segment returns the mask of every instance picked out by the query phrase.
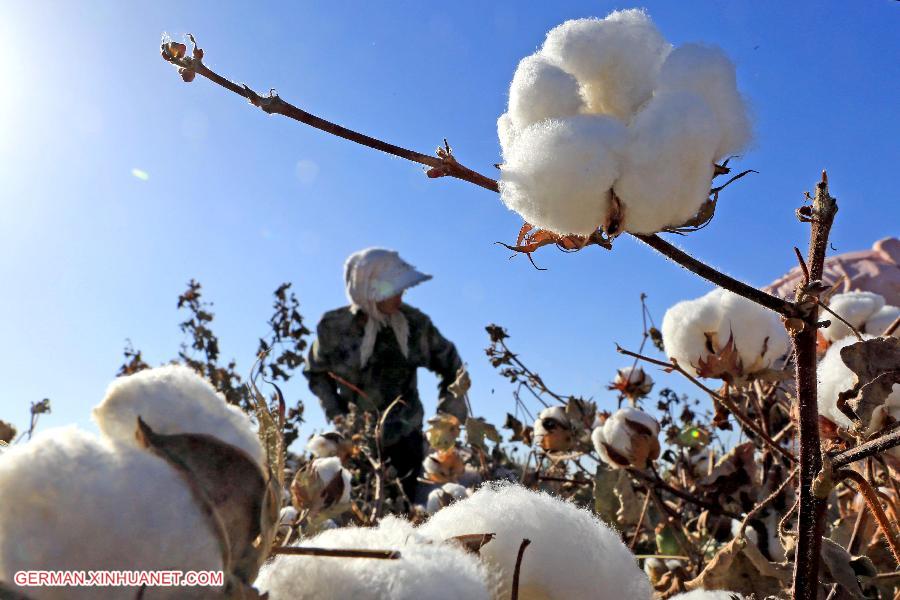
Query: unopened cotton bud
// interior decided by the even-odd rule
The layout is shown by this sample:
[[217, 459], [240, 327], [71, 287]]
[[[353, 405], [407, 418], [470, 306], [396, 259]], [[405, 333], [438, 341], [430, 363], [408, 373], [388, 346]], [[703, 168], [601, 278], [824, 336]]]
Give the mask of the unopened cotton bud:
[[648, 395], [652, 389], [654, 382], [651, 376], [645, 372], [643, 368], [639, 366], [630, 366], [617, 370], [617, 376], [608, 388], [618, 390], [625, 396], [631, 398], [639, 398]]
[[572, 449], [576, 441], [570, 421], [565, 411], [565, 407], [560, 406], [548, 407], [540, 412], [534, 424], [533, 440], [536, 446], [547, 452], [564, 452]]
[[465, 471], [465, 465], [455, 448], [449, 450], [433, 452], [426, 457], [423, 463], [425, 474], [425, 478], [435, 483], [445, 483], [458, 481]]
[[443, 508], [453, 503], [454, 501], [466, 498], [468, 494], [468, 489], [461, 485], [454, 483], [445, 483], [444, 485], [431, 491], [428, 496], [426, 506], [426, 511], [430, 514], [434, 514]]
[[624, 408], [611, 415], [602, 426], [595, 429], [592, 434], [592, 441], [597, 452], [605, 462], [614, 467], [624, 467], [631, 466], [641, 469], [646, 468], [648, 461], [656, 460], [661, 452], [658, 437], [660, 428], [658, 422], [650, 415], [636, 408]]
[[308, 510], [312, 514], [339, 514], [345, 510], [349, 504], [351, 487], [351, 477], [349, 472], [341, 466], [340, 460], [336, 457], [314, 459], [298, 471], [291, 485], [291, 493], [294, 506], [300, 510]]

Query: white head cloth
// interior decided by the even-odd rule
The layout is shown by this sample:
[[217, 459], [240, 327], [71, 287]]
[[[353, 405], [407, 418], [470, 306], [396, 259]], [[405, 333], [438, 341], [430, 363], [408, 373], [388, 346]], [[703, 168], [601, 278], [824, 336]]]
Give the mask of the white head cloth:
[[404, 356], [408, 356], [408, 346], [409, 328], [405, 316], [399, 311], [391, 315], [385, 315], [378, 310], [377, 303], [397, 295], [405, 290], [422, 282], [431, 279], [431, 275], [423, 274], [401, 259], [396, 251], [379, 248], [370, 248], [353, 253], [345, 262], [344, 275], [347, 295], [354, 313], [361, 310], [369, 317], [366, 323], [364, 335], [360, 350], [360, 366], [364, 368], [372, 354], [377, 333], [382, 326], [389, 325], [393, 331]]

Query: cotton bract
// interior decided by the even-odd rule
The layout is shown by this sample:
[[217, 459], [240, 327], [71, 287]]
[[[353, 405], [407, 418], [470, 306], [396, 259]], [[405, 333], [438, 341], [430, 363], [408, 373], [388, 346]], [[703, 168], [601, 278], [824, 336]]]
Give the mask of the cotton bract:
[[[752, 138], [746, 106], [737, 88], [734, 64], [719, 49], [690, 43], [673, 50], [642, 10], [615, 11], [604, 19], [582, 19], [566, 21], [549, 32], [540, 51], [521, 60], [511, 83], [508, 110], [498, 120], [498, 132], [504, 160], [499, 183], [502, 201], [533, 226], [560, 234], [589, 235], [602, 226], [610, 236], [623, 231], [647, 234], [690, 223], [709, 196], [716, 161], [743, 150]], [[607, 118], [627, 130], [624, 136], [607, 125], [599, 131], [586, 116]]]
[[718, 288], [699, 298], [681, 302], [668, 309], [663, 319], [662, 330], [665, 353], [690, 373], [705, 377], [729, 378], [742, 377], [770, 367], [789, 350], [790, 340], [777, 314], [733, 293]]
[[472, 533], [495, 533], [495, 538], [480, 549], [480, 557], [501, 580], [494, 598], [509, 598], [518, 549], [524, 537], [532, 541], [524, 553], [520, 576], [519, 599], [524, 600], [549, 600], [555, 598], [592, 598], [598, 600], [617, 600], [621, 599], [650, 600], [651, 588], [646, 575], [638, 568], [634, 556], [620, 540], [617, 534], [590, 513], [566, 501], [516, 485], [506, 484], [486, 484], [470, 497], [455, 503], [434, 515], [420, 529], [424, 534], [441, 539]]
[[[109, 443], [74, 427], [47, 430], [25, 444], [9, 449], [0, 460], [0, 567], [0, 579], [10, 585], [17, 570], [223, 570], [222, 551], [218, 541], [181, 475], [162, 459], [135, 447]], [[96, 587], [31, 587], [22, 591], [35, 600], [97, 598]], [[203, 597], [211, 588], [154, 588], [146, 593], [148, 598], [182, 598]], [[103, 589], [103, 598], [134, 599], [138, 588], [112, 587]]]
[[116, 379], [108, 387], [104, 398], [91, 414], [105, 436], [121, 444], [135, 445], [135, 429], [138, 416], [158, 434], [194, 433], [211, 435], [244, 451], [260, 465], [265, 464], [264, 451], [249, 418], [237, 407], [227, 404], [223, 396], [215, 391], [211, 384], [191, 369], [182, 365], [167, 365]]
[[340, 600], [350, 598], [368, 598], [380, 600], [420, 600], [425, 598], [437, 600], [456, 600], [462, 598], [477, 600], [490, 600], [490, 575], [475, 556], [467, 553], [455, 543], [440, 543], [419, 533], [408, 522], [388, 516], [375, 528], [346, 527], [326, 531], [299, 544], [303, 546], [334, 548], [398, 550], [402, 556], [396, 560], [390, 560], [304, 556], [279, 556], [262, 570], [255, 584], [260, 591], [269, 592], [271, 600]]

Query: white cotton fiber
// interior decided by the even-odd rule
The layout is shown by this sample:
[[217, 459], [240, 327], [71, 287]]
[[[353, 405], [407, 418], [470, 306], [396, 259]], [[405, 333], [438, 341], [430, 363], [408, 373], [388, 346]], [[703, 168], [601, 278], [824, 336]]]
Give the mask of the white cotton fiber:
[[446, 506], [455, 501], [463, 499], [468, 496], [468, 489], [464, 486], [456, 483], [448, 482], [430, 492], [427, 497], [426, 510], [427, 514], [434, 514]]
[[566, 21], [548, 33], [540, 54], [551, 59], [579, 79], [589, 112], [597, 114], [608, 114], [627, 121], [638, 108], [649, 99], [655, 86], [660, 66], [671, 47], [662, 36], [647, 14], [638, 9], [613, 12], [604, 19], [582, 19]]
[[680, 226], [693, 217], [709, 196], [714, 167], [714, 158], [720, 137], [720, 131], [711, 108], [699, 95], [689, 92], [672, 92], [654, 96], [650, 103], [635, 118], [629, 128], [630, 139], [624, 158], [621, 176], [613, 187], [625, 208], [624, 229], [633, 233], [654, 233], [668, 226]]
[[659, 75], [659, 86], [655, 94], [664, 94], [670, 92], [690, 92], [703, 98], [714, 114], [717, 122], [719, 136], [713, 155], [715, 160], [743, 151], [751, 139], [751, 126], [746, 106], [737, 88], [735, 66], [719, 48], [695, 44], [685, 44], [672, 51], [664, 62]]
[[[900, 314], [900, 308], [895, 306], [885, 305], [867, 320], [864, 326], [866, 333], [875, 336], [880, 336], [890, 327]], [[900, 327], [892, 333], [892, 337], [900, 337]]]
[[738, 593], [722, 590], [703, 590], [701, 589], [672, 596], [670, 600], [732, 600], [736, 598], [738, 600], [743, 600], [745, 597]]
[[[25, 570], [222, 570], [221, 549], [202, 513], [178, 472], [157, 456], [132, 447], [111, 444], [74, 427], [47, 430], [25, 444], [11, 448], [0, 461], [0, 580], [10, 584], [16, 571]], [[98, 597], [97, 587], [32, 587], [22, 591], [35, 600], [54, 599], [85, 599]], [[210, 588], [155, 588], [147, 593], [146, 598], [188, 598], [209, 593]], [[116, 587], [103, 589], [103, 598], [131, 600], [137, 596], [137, 588]]]
[[552, 119], [533, 124], [518, 134], [514, 143], [505, 156], [506, 161], [501, 168], [500, 187], [501, 199], [508, 208], [517, 212], [531, 225], [561, 234], [589, 235], [602, 224], [609, 210], [611, 186], [619, 174], [621, 153], [626, 139], [625, 126], [608, 117], [582, 115], [563, 119]]
[[[859, 342], [855, 336], [851, 335], [833, 343], [828, 349], [824, 357], [820, 360], [817, 370], [818, 381], [817, 394], [819, 414], [825, 417], [842, 427], [849, 428], [852, 424], [851, 420], [836, 407], [839, 394], [852, 388], [857, 380], [856, 376], [843, 361], [840, 354], [841, 349]], [[895, 384], [890, 395], [886, 398], [883, 408], [877, 408], [872, 420], [876, 422], [883, 418], [884, 414], [889, 414], [894, 418], [900, 420], [900, 384]], [[862, 335], [864, 340], [873, 339], [872, 335]], [[891, 452], [900, 459], [900, 451], [894, 450]], [[862, 423], [866, 427], [872, 429], [873, 423]]]
[[590, 513], [566, 501], [513, 484], [486, 484], [473, 495], [442, 510], [430, 518], [420, 529], [424, 534], [441, 539], [472, 533], [496, 533], [495, 538], [480, 549], [480, 555], [491, 571], [499, 575], [502, 582], [494, 598], [509, 598], [517, 553], [523, 537], [532, 541], [524, 553], [520, 577], [519, 598], [523, 600], [549, 600], [555, 598], [591, 598], [595, 600], [650, 600], [651, 588], [647, 577], [638, 567], [634, 556], [621, 541], [616, 533]]
[[300, 546], [332, 548], [398, 550], [402, 556], [396, 560], [302, 556], [280, 556], [263, 568], [255, 584], [260, 591], [269, 592], [271, 600], [340, 600], [354, 598], [381, 600], [455, 600], [459, 599], [488, 600], [491, 596], [489, 589], [490, 576], [475, 555], [466, 553], [459, 545], [439, 543], [421, 534], [409, 523], [394, 517], [387, 517], [375, 528], [346, 527], [327, 531], [301, 542]]
[[[828, 303], [828, 308], [840, 316], [858, 330], [862, 329], [868, 319], [880, 311], [885, 305], [884, 297], [871, 292], [853, 291], [834, 295]], [[820, 319], [831, 321], [831, 325], [820, 330], [827, 340], [833, 342], [853, 334], [850, 328], [827, 311], [820, 310]]]
[[92, 416], [104, 435], [118, 443], [136, 445], [135, 433], [138, 415], [158, 434], [195, 433], [211, 435], [244, 451], [260, 465], [265, 464], [264, 451], [249, 417], [237, 407], [227, 404], [223, 396], [215, 391], [211, 384], [188, 367], [181, 365], [167, 365], [116, 379], [108, 386], [104, 399], [92, 412]]
[[521, 130], [534, 123], [548, 118], [578, 115], [584, 109], [584, 103], [580, 93], [578, 81], [571, 75], [542, 55], [531, 55], [521, 60], [514, 75], [509, 91], [509, 113], [512, 125], [517, 129]]
[[680, 302], [669, 309], [663, 318], [662, 333], [666, 354], [693, 375], [701, 359], [707, 360], [711, 352], [720, 353], [726, 346], [732, 335], [740, 361], [740, 374], [744, 375], [771, 367], [775, 361], [787, 353], [790, 345], [790, 340], [777, 314], [731, 292], [718, 288], [697, 299]]

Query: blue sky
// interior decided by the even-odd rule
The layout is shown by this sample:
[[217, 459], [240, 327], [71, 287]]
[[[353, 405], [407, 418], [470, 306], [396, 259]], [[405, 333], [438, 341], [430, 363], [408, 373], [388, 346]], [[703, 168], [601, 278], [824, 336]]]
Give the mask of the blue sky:
[[[54, 408], [43, 427], [76, 422], [90, 428], [89, 414], [117, 369], [126, 337], [154, 364], [173, 357], [182, 339], [175, 299], [190, 278], [199, 279], [214, 308], [223, 355], [247, 370], [270, 312], [271, 291], [284, 280], [293, 282], [310, 327], [325, 311], [345, 303], [340, 269], [347, 254], [372, 244], [391, 247], [435, 279], [409, 292], [407, 301], [425, 310], [471, 366], [475, 411], [499, 423], [512, 405], [509, 387], [484, 359], [485, 325], [494, 321], [509, 329], [512, 347], [557, 390], [593, 397], [607, 409], [616, 402], [605, 386], [622, 362], [613, 342], [636, 348], [641, 332], [639, 294], [646, 291], [656, 321], [673, 302], [702, 295], [709, 286], [624, 236], [611, 253], [593, 248], [571, 256], [546, 248], [535, 258], [550, 270], [539, 272], [493, 243], [513, 240], [521, 222], [489, 192], [455, 180], [426, 180], [420, 168], [251, 108], [241, 99], [201, 79], [186, 85], [158, 55], [159, 34], [196, 34], [211, 68], [262, 91], [274, 86], [284, 98], [322, 117], [426, 153], [448, 137], [462, 163], [490, 175], [499, 156], [495, 127], [516, 62], [539, 46], [547, 29], [569, 18], [603, 16], [613, 9], [644, 5], [671, 43], [698, 41], [720, 45], [736, 62], [740, 87], [751, 103], [757, 136], [753, 149], [735, 165], [761, 171], [726, 190], [712, 226], [676, 243], [732, 275], [762, 286], [794, 264], [792, 245], [805, 247], [807, 231], [792, 214], [825, 167], [841, 207], [832, 237], [838, 252], [865, 248], [878, 238], [898, 234], [897, 185], [900, 79], [900, 4], [883, 0], [860, 2], [647, 2], [635, 5], [604, 2], [329, 2], [239, 3], [1, 2], [0, 8], [0, 293], [0, 417], [24, 426], [29, 402], [50, 397]], [[302, 377], [285, 392], [307, 403], [307, 433], [324, 421]], [[421, 374], [425, 407], [434, 407], [433, 377]], [[657, 376], [663, 384], [687, 390], [674, 376]], [[131, 175], [135, 167], [150, 174], [145, 182]]]

